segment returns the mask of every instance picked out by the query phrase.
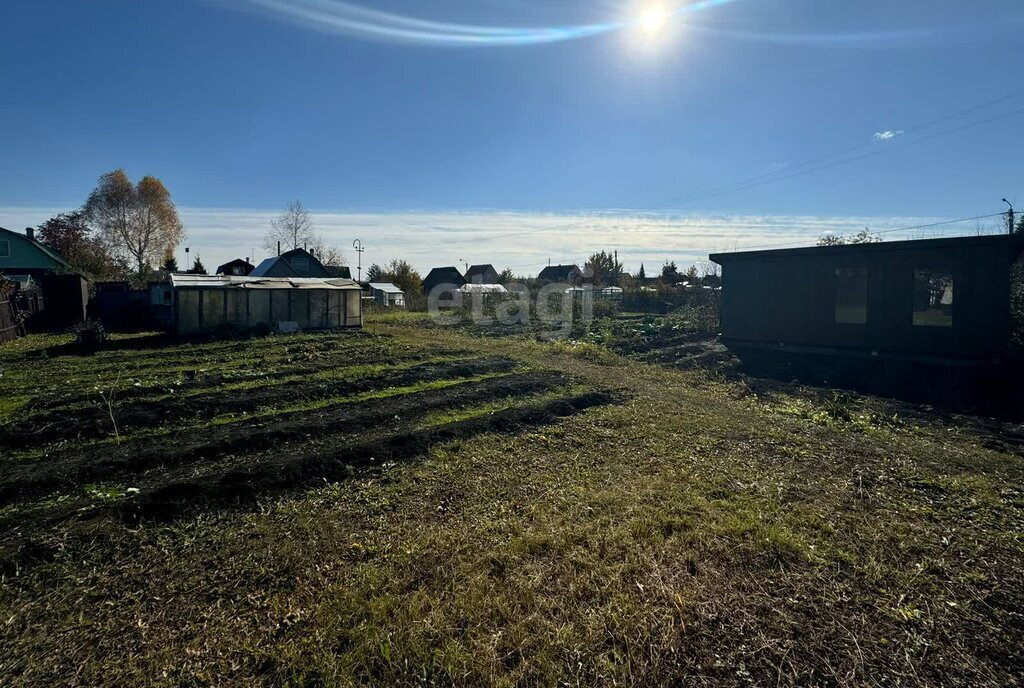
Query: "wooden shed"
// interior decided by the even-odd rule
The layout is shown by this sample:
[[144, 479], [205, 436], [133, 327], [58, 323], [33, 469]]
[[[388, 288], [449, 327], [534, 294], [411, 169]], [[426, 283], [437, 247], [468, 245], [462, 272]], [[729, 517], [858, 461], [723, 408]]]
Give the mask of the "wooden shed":
[[366, 285], [374, 301], [384, 306], [395, 307], [405, 307], [405, 293], [399, 288], [393, 284], [388, 282], [371, 282]]
[[893, 355], [914, 358], [990, 360], [1004, 356], [1010, 336], [1011, 268], [1024, 252], [1024, 235], [998, 235], [715, 254], [709, 257], [723, 268], [721, 319], [723, 339], [732, 344], [813, 349], [823, 353], [859, 353], [875, 356]]
[[343, 279], [279, 278], [191, 275], [172, 275], [174, 298], [173, 332], [184, 335], [210, 332], [225, 328], [245, 330], [261, 325], [282, 328], [282, 323], [293, 323], [299, 329], [357, 328], [362, 326], [361, 288], [355, 281]]

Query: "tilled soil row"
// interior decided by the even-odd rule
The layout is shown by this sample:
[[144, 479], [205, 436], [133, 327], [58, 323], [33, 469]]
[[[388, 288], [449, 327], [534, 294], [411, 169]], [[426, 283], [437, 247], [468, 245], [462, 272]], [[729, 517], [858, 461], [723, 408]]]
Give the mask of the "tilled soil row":
[[[442, 355], [449, 357], [470, 354], [465, 351], [452, 350], [442, 351], [425, 351], [421, 348], [392, 347], [385, 341], [383, 349], [350, 348], [352, 350], [334, 350], [329, 357], [306, 359], [297, 355], [291, 362], [287, 353], [250, 358], [242, 365], [226, 368], [220, 367], [216, 361], [191, 361], [194, 367], [176, 371], [173, 378], [167, 374], [164, 382], [139, 387], [129, 386], [114, 391], [119, 403], [147, 397], [161, 396], [173, 388], [176, 393], [256, 378], [269, 381], [294, 375], [315, 373], [327, 369], [383, 362], [396, 363], [425, 360]], [[26, 410], [42, 411], [76, 405], [90, 405], [98, 401], [98, 393], [94, 391], [67, 395], [40, 397], [32, 400]]]
[[146, 490], [118, 506], [122, 515], [133, 518], [160, 518], [173, 517], [185, 509], [198, 503], [246, 503], [262, 496], [347, 477], [353, 468], [376, 462], [406, 461], [425, 455], [431, 446], [488, 432], [513, 433], [548, 424], [593, 407], [618, 402], [618, 395], [607, 391], [595, 391], [530, 406], [511, 408], [453, 423], [389, 435], [363, 442], [346, 443], [311, 452], [277, 453], [258, 462], [246, 462], [222, 472], [212, 472]]
[[399, 424], [407, 426], [410, 421], [438, 409], [457, 408], [508, 397], [521, 397], [548, 391], [565, 384], [567, 380], [563, 373], [537, 372], [465, 383], [446, 388], [401, 395], [357, 404], [340, 404], [312, 411], [306, 410], [222, 425], [208, 426], [190, 435], [145, 437], [115, 445], [106, 444], [76, 449], [31, 461], [13, 462], [0, 480], [0, 505], [70, 489], [92, 482], [152, 480], [144, 473], [157, 469], [166, 470], [204, 460], [219, 460], [234, 453], [254, 454], [269, 448], [280, 450], [283, 443], [352, 434], [367, 430], [381, 430]]
[[[198, 418], [206, 418], [226, 413], [244, 413], [280, 403], [292, 403], [303, 400], [356, 394], [383, 388], [512, 370], [516, 364], [508, 359], [481, 359], [477, 360], [426, 363], [399, 370], [389, 370], [357, 379], [338, 379], [323, 381], [294, 380], [286, 383], [254, 388], [235, 394], [214, 391], [210, 393], [190, 396], [167, 396], [151, 400], [120, 397], [113, 410], [119, 432], [126, 433], [134, 429]], [[19, 449], [75, 438], [90, 439], [106, 437], [112, 434], [113, 426], [108, 408], [98, 403], [89, 407], [36, 414], [8, 426], [0, 434], [0, 447]], [[319, 366], [307, 372], [321, 371], [332, 366]]]
[[286, 493], [291, 490], [348, 478], [354, 469], [381, 462], [409, 461], [426, 455], [431, 446], [488, 432], [510, 434], [549, 424], [594, 407], [621, 402], [620, 394], [599, 390], [530, 406], [511, 408], [453, 423], [412, 431], [387, 433], [370, 438], [331, 442], [326, 446], [289, 448], [256, 458], [236, 457], [216, 463], [201, 473], [180, 475], [144, 488], [130, 498], [110, 505], [94, 505], [86, 509], [72, 504], [37, 513], [29, 522], [0, 522], [0, 564], [0, 572], [10, 575], [49, 561], [59, 552], [59, 546], [45, 537], [57, 524], [72, 518], [97, 519], [110, 512], [132, 522], [142, 519], [170, 520], [202, 507], [245, 505], [260, 497]]
[[[174, 365], [176, 361], [186, 362], [194, 358], [196, 351], [201, 350], [208, 360], [231, 360], [233, 354], [244, 352], [249, 356], [258, 356], [267, 351], [284, 351], [288, 353], [309, 352], [329, 353], [364, 346], [371, 340], [380, 340], [381, 345], [392, 339], [391, 335], [373, 334], [362, 331], [345, 331], [333, 336], [325, 332], [297, 334], [246, 339], [233, 339], [212, 343], [201, 337], [197, 338], [179, 337], [171, 335], [159, 335], [128, 339], [107, 340], [100, 351], [102, 357], [97, 359], [97, 366], [127, 365], [135, 369], [165, 365]], [[42, 356], [53, 358], [82, 355], [82, 348], [72, 342], [25, 354], [26, 360]]]

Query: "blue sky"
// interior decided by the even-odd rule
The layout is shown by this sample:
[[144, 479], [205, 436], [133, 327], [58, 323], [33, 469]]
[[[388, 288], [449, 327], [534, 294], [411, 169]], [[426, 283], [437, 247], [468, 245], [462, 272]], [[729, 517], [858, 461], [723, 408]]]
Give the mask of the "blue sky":
[[[634, 23], [650, 3], [639, 1], [444, 0], [372, 2], [376, 15], [330, 0], [180, 0], [175, 2], [35, 0], [2, 4], [0, 15], [0, 225], [17, 228], [50, 210], [78, 206], [102, 172], [122, 166], [134, 177], [149, 173], [162, 178], [183, 211], [218, 222], [188, 226], [192, 245], [209, 240], [215, 259], [237, 248], [222, 238], [237, 213], [237, 245], [255, 243], [268, 214], [295, 198], [323, 214], [323, 229], [342, 247], [351, 243], [346, 218], [377, 216], [391, 232], [360, 237], [383, 259], [411, 249], [424, 263], [465, 258], [522, 264], [558, 251], [573, 259], [591, 249], [585, 232], [571, 240], [557, 235], [578, 219], [535, 222], [553, 213], [615, 210], [625, 222], [639, 210], [656, 210], [680, 221], [678, 238], [662, 252], [689, 256], [742, 241], [766, 243], [799, 235], [772, 220], [758, 235], [714, 222], [721, 246], [686, 240], [695, 218], [822, 218], [822, 227], [836, 221], [902, 227], [898, 222], [998, 212], [1002, 195], [1024, 204], [1024, 112], [1024, 82], [1020, 81], [1024, 7], [1018, 0], [939, 2], [935, 0], [718, 0], [697, 11], [682, 11], [657, 31]], [[499, 239], [472, 247], [474, 228], [461, 226], [468, 210], [486, 231], [487, 212], [494, 208], [502, 228], [513, 211], [538, 241], [513, 252]], [[809, 167], [817, 171], [723, 195], [712, 191], [760, 175], [787, 176], [791, 166], [839, 151], [850, 152]], [[403, 237], [400, 223], [414, 217], [462, 227], [442, 237], [420, 232]], [[639, 261], [661, 262], [654, 246], [600, 234]], [[596, 35], [546, 43], [530, 41], [586, 32]], [[985, 106], [931, 126], [920, 126], [976, 106]], [[665, 2], [668, 12], [687, 5]]]

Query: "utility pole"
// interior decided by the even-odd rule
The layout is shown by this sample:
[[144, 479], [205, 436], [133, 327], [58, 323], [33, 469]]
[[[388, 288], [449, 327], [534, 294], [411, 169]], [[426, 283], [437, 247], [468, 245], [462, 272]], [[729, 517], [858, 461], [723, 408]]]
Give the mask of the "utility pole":
[[1007, 212], [1008, 224], [1008, 233], [1013, 235], [1015, 228], [1015, 213], [1014, 209], [1012, 205], [1007, 199], [1004, 198], [1001, 200], [1009, 206], [1009, 211]]
[[356, 239], [353, 243], [353, 247], [357, 254], [357, 281], [361, 282], [361, 256], [365, 249], [359, 239]]

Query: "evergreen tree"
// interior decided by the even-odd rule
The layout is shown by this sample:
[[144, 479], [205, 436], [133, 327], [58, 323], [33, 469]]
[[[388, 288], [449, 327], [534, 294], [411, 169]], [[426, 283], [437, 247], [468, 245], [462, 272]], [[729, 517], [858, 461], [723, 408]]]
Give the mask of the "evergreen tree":
[[165, 257], [164, 261], [161, 267], [165, 271], [169, 273], [175, 273], [179, 271], [179, 267], [177, 263], [176, 258], [172, 252], [169, 252]]
[[642, 281], [646, 279], [645, 270], [643, 263], [641, 263], [641, 265], [637, 274], [637, 280]]
[[202, 262], [198, 254], [197, 254], [192, 267], [187, 274], [204, 275], [208, 274], [206, 269]]

